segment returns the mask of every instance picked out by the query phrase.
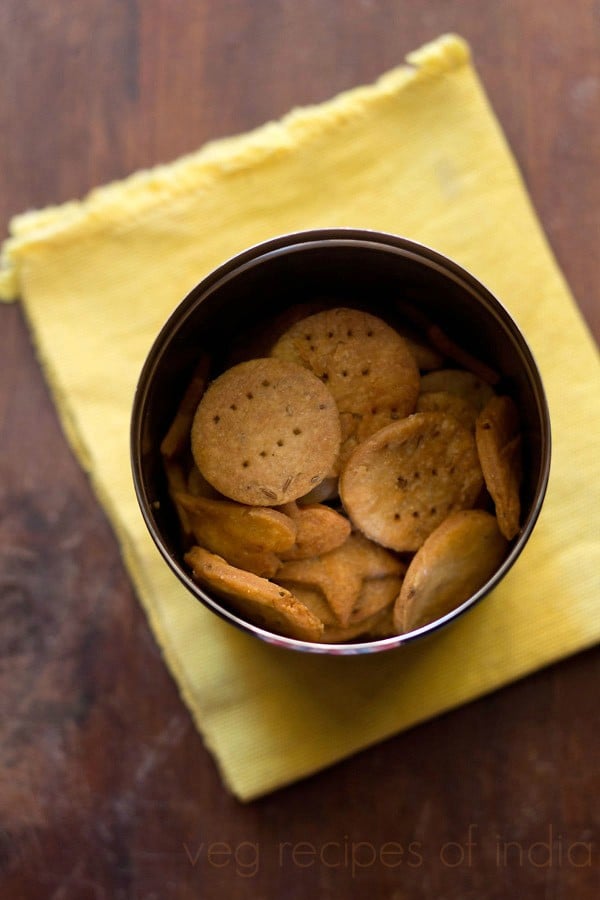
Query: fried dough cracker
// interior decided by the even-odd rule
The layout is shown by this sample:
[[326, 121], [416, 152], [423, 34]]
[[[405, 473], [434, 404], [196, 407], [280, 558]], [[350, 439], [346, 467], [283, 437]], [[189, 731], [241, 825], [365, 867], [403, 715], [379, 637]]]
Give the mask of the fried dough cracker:
[[338, 455], [341, 437], [339, 415], [330, 391], [310, 372], [296, 364], [272, 358], [246, 361], [226, 371], [209, 386], [194, 417], [191, 439], [194, 461], [208, 482], [228, 498], [244, 503], [261, 506], [280, 505], [305, 494], [328, 475]]
[[404, 566], [393, 554], [359, 534], [353, 532], [341, 546], [320, 556], [309, 559], [287, 561], [282, 564], [277, 574], [277, 578], [290, 585], [297, 584], [320, 589], [340, 624], [346, 626], [350, 621], [365, 579], [401, 574]]
[[311, 587], [304, 584], [291, 582], [287, 582], [278, 577], [276, 582], [288, 590], [301, 602], [326, 626], [339, 626], [339, 622], [328, 604], [322, 591], [316, 587]]
[[327, 384], [334, 397], [342, 418], [346, 416], [343, 428], [342, 458], [346, 457], [355, 442], [351, 440], [360, 426], [361, 440], [396, 418], [401, 418], [414, 411], [419, 389], [419, 373], [415, 359], [406, 341], [392, 328], [377, 317], [362, 311], [342, 307], [324, 311], [308, 317], [297, 323], [284, 333], [271, 351], [271, 356], [292, 361], [306, 367]]
[[230, 501], [205, 498], [179, 492], [175, 498], [187, 514], [190, 527], [197, 543], [204, 548], [222, 557], [232, 565], [266, 577], [274, 575], [280, 564], [279, 553], [290, 549], [295, 544], [297, 528], [293, 520], [282, 513], [266, 507], [250, 507]]
[[376, 614], [393, 605], [400, 591], [406, 567], [402, 564], [402, 574], [367, 579], [364, 581], [350, 618], [350, 624], [360, 623]]
[[477, 500], [483, 481], [473, 435], [453, 417], [438, 411], [414, 414], [382, 429], [354, 450], [341, 474], [340, 493], [344, 506], [353, 524], [370, 539], [397, 551], [415, 551], [451, 511], [470, 507]]
[[369, 617], [358, 622], [354, 622], [347, 625], [325, 625], [322, 636], [319, 640], [320, 643], [342, 643], [351, 641], [355, 641], [361, 638], [367, 639], [374, 636], [374, 634], [379, 627], [385, 627], [383, 623], [390, 618], [387, 609], [373, 614]]
[[192, 461], [187, 478], [187, 493], [199, 497], [203, 497], [211, 499], [224, 499], [222, 495], [209, 484]]
[[348, 519], [329, 507], [319, 504], [312, 504], [300, 507], [294, 501], [279, 508], [284, 513], [291, 518], [297, 528], [296, 538], [294, 545], [281, 553], [281, 560], [303, 559], [321, 555], [330, 551], [343, 544], [350, 534], [351, 526]]
[[226, 598], [234, 609], [249, 620], [260, 627], [298, 640], [317, 641], [321, 639], [324, 627], [322, 622], [302, 603], [287, 590], [261, 577], [232, 566], [219, 556], [195, 545], [186, 553], [184, 559], [191, 570], [195, 580], [205, 587]]
[[521, 439], [519, 429], [519, 418], [517, 409], [510, 397], [504, 395], [491, 398], [478, 417], [476, 425], [476, 442], [486, 486], [494, 502], [499, 526], [503, 535], [510, 540], [519, 532], [520, 523]]
[[370, 622], [366, 634], [373, 639], [382, 639], [395, 636], [398, 632], [396, 630], [393, 619], [393, 614], [394, 604], [390, 604], [379, 616], [375, 617], [374, 621]]
[[404, 633], [430, 623], [450, 612], [464, 602], [485, 584], [494, 573], [506, 555], [508, 543], [500, 531], [495, 517], [482, 510], [463, 510], [451, 514], [429, 536], [409, 564], [394, 611], [394, 624], [398, 633]]

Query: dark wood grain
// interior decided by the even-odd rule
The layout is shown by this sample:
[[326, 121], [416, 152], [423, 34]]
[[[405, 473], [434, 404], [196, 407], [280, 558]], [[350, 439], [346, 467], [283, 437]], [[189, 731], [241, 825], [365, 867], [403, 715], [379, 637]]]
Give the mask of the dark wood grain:
[[[599, 895], [600, 816], [597, 808], [599, 724], [597, 712], [598, 650], [590, 650], [358, 755], [324, 772], [245, 807], [228, 796], [167, 671], [124, 570], [112, 531], [61, 432], [19, 305], [0, 307], [0, 654], [0, 895], [20, 900], [290, 897], [461, 898], [516, 897], [591, 900]], [[472, 43], [479, 72], [516, 156], [555, 252], [590, 328], [600, 338], [599, 270], [600, 178], [600, 7], [590, 0], [484, 3], [477, 0], [298, 2], [275, 0], [85, 1], [5, 0], [0, 7], [0, 57], [4, 66], [0, 111], [0, 215], [4, 229], [12, 214], [79, 196], [95, 185], [195, 149], [207, 139], [246, 130], [297, 105], [323, 100], [398, 64], [406, 52], [445, 31], [458, 31]], [[586, 845], [593, 842], [591, 866]]]

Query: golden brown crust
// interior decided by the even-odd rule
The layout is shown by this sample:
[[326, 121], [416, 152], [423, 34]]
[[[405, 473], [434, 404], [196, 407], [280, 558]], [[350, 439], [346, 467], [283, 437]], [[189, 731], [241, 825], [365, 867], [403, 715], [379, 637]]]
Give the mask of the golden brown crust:
[[342, 419], [342, 459], [345, 459], [357, 440], [363, 440], [381, 427], [414, 411], [419, 391], [419, 373], [417, 365], [406, 341], [392, 328], [376, 316], [359, 310], [341, 307], [321, 312], [300, 321], [287, 331], [273, 347], [272, 355], [305, 366], [326, 383], [334, 397]]
[[[335, 643], [383, 638], [417, 628], [448, 613], [486, 583], [506, 554], [509, 539], [518, 532], [520, 515], [521, 438], [516, 408], [510, 399], [494, 394], [497, 373], [453, 343], [437, 326], [425, 322], [426, 339], [362, 311], [343, 307], [327, 308], [319, 302], [292, 307], [275, 320], [247, 333], [228, 361], [261, 353], [224, 371], [207, 389], [209, 359], [202, 357], [160, 448], [168, 486], [181, 526], [186, 561], [197, 581], [251, 623], [294, 639]], [[344, 508], [341, 514], [319, 501], [339, 495]], [[414, 554], [409, 565], [393, 551]], [[494, 500], [496, 517], [474, 506], [491, 509]]]
[[197, 410], [192, 427], [192, 452], [197, 466], [208, 482], [228, 498], [251, 505], [268, 506], [280, 505], [307, 493], [329, 473], [338, 454], [341, 434], [338, 412], [330, 392], [312, 373], [294, 363], [269, 358], [247, 361], [228, 370], [209, 386]]
[[235, 610], [259, 627], [300, 640], [318, 641], [323, 633], [323, 624], [309, 609], [284, 588], [261, 577], [232, 566], [219, 556], [195, 545], [185, 554], [185, 561], [190, 568], [196, 581], [227, 599]]
[[473, 435], [454, 418], [443, 413], [430, 412], [414, 414], [381, 430], [355, 449], [340, 476], [340, 493], [344, 506], [354, 525], [372, 540], [397, 551], [415, 551], [451, 511], [471, 507], [479, 495], [483, 482]]
[[427, 391], [419, 395], [416, 412], [443, 412], [454, 417], [467, 429], [474, 432], [478, 411], [474, 405], [459, 395], [446, 391]]
[[281, 553], [281, 560], [303, 559], [321, 555], [331, 551], [343, 544], [350, 534], [351, 526], [348, 519], [329, 507], [319, 504], [311, 504], [300, 507], [295, 501], [280, 507], [281, 512], [290, 517], [297, 529], [295, 543]]
[[400, 591], [406, 566], [402, 563], [402, 570], [399, 574], [367, 579], [364, 581], [350, 618], [350, 624], [359, 623], [387, 609], [392, 607]]
[[403, 574], [404, 566], [393, 554], [359, 534], [351, 534], [341, 546], [331, 552], [309, 559], [288, 561], [283, 563], [277, 574], [277, 578], [289, 585], [299, 584], [319, 589], [325, 597], [339, 624], [348, 626], [359, 598], [363, 584], [366, 579]]
[[270, 508], [250, 507], [230, 501], [205, 498], [179, 493], [175, 499], [186, 512], [191, 530], [197, 543], [206, 549], [222, 557], [232, 565], [266, 577], [272, 577], [280, 566], [279, 553], [289, 550], [294, 544], [296, 537], [296, 524], [287, 516]]
[[319, 642], [324, 643], [341, 643], [363, 639], [367, 640], [375, 637], [388, 636], [387, 631], [390, 613], [386, 610], [375, 613], [369, 617], [357, 622], [352, 622], [347, 625], [325, 625], [324, 630]]
[[408, 632], [441, 618], [463, 603], [485, 584], [494, 573], [506, 555], [508, 544], [499, 529], [495, 517], [482, 510], [464, 510], [452, 514], [431, 534], [409, 564], [394, 611], [394, 626], [398, 633]]
[[514, 403], [508, 396], [492, 397], [478, 417], [476, 425], [476, 439], [478, 452], [486, 486], [494, 502], [499, 526], [505, 537], [510, 540], [518, 533], [520, 525], [521, 437], [520, 438], [518, 412]]
[[278, 577], [277, 583], [288, 590], [314, 614], [326, 626], [339, 626], [339, 622], [328, 603], [322, 591], [318, 588], [299, 583], [287, 582]]

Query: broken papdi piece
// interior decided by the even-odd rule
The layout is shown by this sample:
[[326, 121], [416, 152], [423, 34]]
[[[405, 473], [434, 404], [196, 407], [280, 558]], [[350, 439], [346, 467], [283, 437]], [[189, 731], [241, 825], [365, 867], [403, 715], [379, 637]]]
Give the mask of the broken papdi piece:
[[351, 529], [350, 521], [344, 516], [327, 506], [319, 504], [312, 504], [299, 507], [296, 502], [291, 502], [279, 508], [281, 512], [290, 518], [297, 528], [295, 542], [291, 547], [283, 549], [280, 555], [282, 560], [304, 559], [326, 553], [341, 545], [349, 536]]
[[484, 482], [473, 435], [453, 417], [439, 412], [417, 413], [383, 428], [353, 451], [340, 475], [340, 494], [345, 509], [355, 527], [373, 541], [397, 551], [415, 551], [451, 511], [472, 507], [479, 495]]
[[401, 574], [365, 579], [362, 586], [357, 600], [353, 608], [350, 620], [350, 624], [358, 623], [370, 618], [374, 615], [393, 605], [400, 591], [406, 566], [401, 562], [402, 570]]
[[478, 414], [494, 394], [494, 390], [489, 384], [471, 372], [461, 369], [446, 368], [426, 373], [421, 379], [420, 391], [422, 395], [429, 392], [445, 392], [459, 396], [462, 400], [475, 408]]
[[185, 554], [184, 559], [196, 581], [229, 600], [234, 610], [259, 627], [299, 640], [316, 641], [321, 639], [324, 627], [322, 622], [302, 603], [284, 588], [266, 579], [230, 565], [223, 558], [195, 545]]
[[500, 531], [495, 516], [482, 510], [463, 510], [451, 514], [429, 536], [410, 562], [394, 610], [394, 625], [399, 635], [436, 621], [465, 602], [490, 579], [506, 555], [508, 543]]
[[284, 561], [277, 573], [277, 579], [291, 586], [297, 584], [319, 589], [323, 594], [340, 625], [348, 625], [366, 579], [402, 574], [404, 570], [403, 563], [393, 554], [359, 534], [353, 532], [342, 545], [327, 553], [308, 559]]
[[288, 583], [282, 580], [278, 576], [277, 583], [287, 589], [315, 615], [322, 621], [325, 626], [335, 626], [339, 625], [338, 621], [326, 600], [324, 594], [319, 588], [313, 587], [298, 583]]
[[486, 486], [494, 502], [498, 524], [503, 535], [510, 541], [518, 533], [520, 525], [520, 487], [522, 463], [521, 458], [521, 441], [518, 411], [512, 399], [505, 395], [492, 397], [479, 415], [476, 425], [476, 439], [478, 452]]
[[[389, 622], [386, 628], [386, 633], [394, 633], [390, 630], [392, 623], [391, 610], [400, 591], [402, 583], [402, 575], [388, 575], [364, 580], [347, 626], [341, 625], [326, 599], [322, 589], [293, 581], [287, 582], [277, 574], [277, 582], [288, 589], [316, 615], [325, 625], [324, 639], [334, 640], [333, 629], [339, 630], [338, 640], [355, 637], [377, 623], [378, 627], [383, 623], [380, 614], [387, 610]], [[407, 568], [401, 563], [403, 569]]]
[[338, 455], [341, 437], [339, 415], [331, 393], [316, 376], [299, 365], [273, 358], [246, 361], [227, 370], [207, 388], [194, 418], [191, 435], [192, 453], [197, 467], [209, 483], [228, 498], [251, 505], [266, 506], [280, 505], [304, 495], [329, 474]]
[[334, 625], [325, 624], [322, 635], [319, 639], [319, 643], [341, 643], [351, 641], [355, 641], [361, 638], [367, 639], [373, 637], [380, 627], [386, 630], [385, 636], [387, 636], [387, 623], [390, 618], [389, 610], [384, 610], [375, 613], [368, 617], [359, 621], [351, 622], [347, 625], [334, 624]]
[[186, 512], [191, 530], [198, 544], [223, 558], [232, 565], [245, 569], [255, 574], [271, 578], [280, 566], [279, 552], [290, 550], [296, 539], [297, 526], [291, 518], [270, 508], [262, 507], [251, 507], [231, 501], [210, 499], [179, 492], [175, 497], [176, 501]]
[[398, 634], [395, 627], [393, 619], [393, 615], [394, 603], [388, 607], [379, 615], [374, 617], [374, 621], [369, 620], [368, 629], [366, 634], [369, 638], [378, 640], [393, 637]]
[[[419, 369], [407, 343], [395, 330], [378, 317], [356, 309], [338, 307], [312, 315], [295, 324], [283, 334], [271, 351], [272, 356], [302, 365], [311, 371], [327, 385], [334, 397], [342, 419], [343, 440], [353, 446], [353, 436], [360, 430], [360, 441], [389, 422], [405, 416], [414, 411], [419, 391]], [[343, 447], [342, 458], [347, 455]]]

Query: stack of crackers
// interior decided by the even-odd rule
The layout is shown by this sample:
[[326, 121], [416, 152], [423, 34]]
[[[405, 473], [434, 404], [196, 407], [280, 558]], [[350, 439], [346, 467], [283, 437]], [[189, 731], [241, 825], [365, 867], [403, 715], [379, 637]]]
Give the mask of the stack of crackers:
[[160, 447], [171, 496], [179, 517], [186, 564], [199, 585], [223, 598], [235, 612], [265, 630], [303, 641], [332, 643], [377, 639], [411, 631], [436, 620], [461, 604], [487, 582], [505, 557], [520, 526], [521, 441], [518, 411], [511, 397], [498, 391], [499, 375], [452, 342], [436, 326], [420, 336], [360, 309], [341, 307], [319, 309], [296, 306], [262, 336], [260, 345], [211, 380], [210, 361], [203, 355]]

